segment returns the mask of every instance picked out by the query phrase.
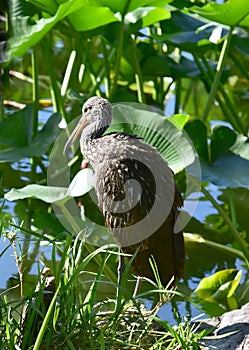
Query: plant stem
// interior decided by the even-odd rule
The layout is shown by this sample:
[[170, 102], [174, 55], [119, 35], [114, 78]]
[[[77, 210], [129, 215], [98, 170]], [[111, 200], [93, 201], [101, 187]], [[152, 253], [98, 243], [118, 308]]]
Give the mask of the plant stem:
[[76, 51], [74, 50], [72, 50], [67, 64], [66, 70], [64, 76], [64, 77], [61, 88], [61, 96], [66, 96], [66, 94], [69, 84], [70, 79], [72, 74], [73, 68], [75, 62], [76, 56]]
[[[240, 247], [244, 255], [244, 258], [249, 268], [249, 252], [248, 247], [244, 240], [242, 239], [240, 234], [236, 228], [234, 227], [233, 223], [225, 211], [213, 197], [210, 193], [210, 192], [205, 189], [203, 185], [201, 185], [201, 190], [208, 200], [210, 201], [220, 214], [229, 228], [234, 238]], [[196, 185], [198, 180], [191, 176], [191, 179]]]
[[110, 94], [110, 98], [112, 99], [115, 93], [117, 86], [118, 77], [120, 69], [121, 60], [123, 52], [124, 33], [124, 18], [123, 18], [119, 25], [119, 36], [117, 53], [115, 69], [114, 74], [114, 80], [113, 78]]
[[[217, 91], [216, 97], [219, 104], [223, 112], [227, 119], [231, 124], [234, 128], [236, 130], [240, 131], [244, 134], [243, 128], [244, 130], [244, 128], [239, 118], [238, 117], [233, 105], [228, 96], [222, 84], [219, 81], [219, 91]], [[204, 56], [202, 60], [205, 67], [205, 69], [202, 65], [199, 59], [196, 55], [194, 55], [195, 61], [203, 75], [205, 79], [205, 81], [209, 88], [211, 88], [212, 82], [214, 78], [213, 70], [211, 69], [209, 64], [207, 60], [206, 60]]]
[[182, 83], [181, 85], [181, 79], [179, 78], [176, 83], [176, 98], [175, 103], [174, 114], [178, 114], [179, 112], [180, 107], [181, 93], [182, 85], [181, 87]]
[[130, 38], [131, 46], [134, 59], [135, 71], [135, 78], [137, 86], [138, 97], [138, 101], [141, 103], [145, 104], [146, 102], [145, 93], [144, 95], [143, 86], [143, 80], [142, 73], [141, 71], [137, 53], [135, 41], [135, 38], [131, 37]]
[[37, 56], [36, 49], [35, 47], [32, 51], [31, 57], [32, 65], [32, 74], [33, 82], [32, 86], [33, 104], [33, 138], [36, 135], [38, 127], [38, 118], [39, 104], [38, 85], [38, 80], [37, 61]]
[[236, 211], [236, 210], [233, 198], [232, 192], [230, 188], [227, 188], [229, 201], [230, 206], [231, 216], [234, 227], [236, 227], [237, 229], [238, 225]]
[[125, 16], [128, 10], [131, 0], [126, 0], [121, 14], [122, 18], [121, 22], [119, 24], [119, 36], [117, 54], [116, 59], [116, 63], [114, 73], [114, 77], [110, 91], [110, 99], [112, 99], [116, 91], [118, 78], [120, 69], [122, 55], [123, 55], [124, 38]]
[[230, 28], [230, 30], [223, 44], [223, 45], [219, 59], [217, 66], [216, 71], [211, 89], [208, 100], [204, 109], [202, 116], [202, 120], [205, 122], [207, 119], [209, 113], [216, 94], [217, 89], [219, 84], [222, 72], [228, 52], [231, 40], [233, 28]]
[[223, 244], [208, 240], [203, 238], [201, 235], [193, 233], [185, 233], [184, 231], [184, 237], [185, 241], [194, 242], [194, 243], [203, 244], [212, 248], [218, 250], [231, 256], [231, 255], [242, 260], [246, 259], [245, 258], [244, 255], [240, 250], [233, 248], [227, 246]]
[[105, 42], [103, 38], [102, 37], [101, 44], [102, 42], [103, 52], [104, 65], [105, 71], [105, 79], [104, 77], [105, 85], [105, 93], [107, 98], [111, 97], [110, 96], [110, 87], [111, 83], [110, 78], [110, 67], [108, 59], [108, 51], [107, 51]]
[[57, 288], [50, 304], [48, 310], [42, 323], [41, 327], [34, 345], [33, 350], [39, 350], [46, 330], [49, 322], [50, 318], [53, 317], [55, 304], [56, 304], [58, 294], [61, 288], [60, 284]]
[[[217, 100], [223, 112], [226, 116], [228, 120], [233, 126], [234, 128], [245, 135], [247, 135], [246, 130], [245, 132], [244, 127], [239, 117], [238, 116], [233, 104], [225, 90], [222, 83], [220, 81], [219, 83], [219, 89], [217, 92]], [[205, 58], [203, 58], [203, 62], [208, 71], [208, 76], [211, 77], [210, 82], [210, 87], [211, 85], [211, 81], [214, 77], [213, 70], [211, 69], [209, 64]]]
[[117, 83], [120, 69], [121, 59], [123, 54], [124, 34], [124, 25], [125, 15], [127, 11], [131, 0], [126, 0], [122, 13], [122, 19], [119, 25], [119, 36], [117, 53], [115, 69], [114, 73], [114, 77], [111, 88], [110, 94], [110, 98], [111, 100], [114, 95], [117, 87]]
[[[39, 103], [38, 84], [38, 80], [37, 59], [37, 50], [35, 46], [32, 51], [31, 57], [32, 69], [32, 76], [33, 80], [32, 89], [33, 111], [33, 118], [32, 133], [32, 137], [33, 139], [36, 135], [38, 131], [38, 123]], [[32, 156], [31, 161], [31, 173], [32, 181], [35, 182], [36, 178], [36, 158]]]
[[[106, 67], [104, 64], [104, 67], [99, 71], [101, 72], [97, 73], [98, 79], [95, 80], [96, 82], [93, 86], [89, 93], [89, 97], [97, 93], [96, 92], [99, 88], [104, 76], [106, 75]], [[116, 49], [112, 49], [108, 57], [108, 60], [111, 61], [114, 56], [115, 50]], [[95, 75], [92, 75], [92, 79], [93, 77]], [[110, 92], [109, 95], [110, 97]]]
[[230, 57], [238, 67], [241, 71], [244, 76], [245, 76], [248, 81], [249, 81], [249, 74], [247, 70], [245, 68], [241, 63], [239, 60], [234, 54], [230, 52]]
[[51, 50], [52, 50], [50, 45], [49, 44], [47, 37], [45, 37], [43, 41], [43, 49], [45, 61], [48, 63], [47, 68], [48, 66], [48, 72], [50, 77], [51, 87], [51, 91], [53, 102], [54, 108], [54, 112], [60, 112], [65, 120], [67, 120], [66, 115], [66, 113], [64, 107], [59, 90], [54, 70], [53, 69], [53, 63], [52, 65], [53, 60], [53, 56]]

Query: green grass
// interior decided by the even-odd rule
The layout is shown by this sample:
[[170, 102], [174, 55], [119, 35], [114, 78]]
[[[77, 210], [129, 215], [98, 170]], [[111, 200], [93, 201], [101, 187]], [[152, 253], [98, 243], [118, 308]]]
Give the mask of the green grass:
[[[23, 349], [96, 349], [198, 349], [198, 342], [204, 333], [197, 330], [191, 326], [190, 319], [184, 322], [172, 327], [165, 321], [160, 320], [156, 315], [158, 309], [150, 313], [137, 298], [133, 298], [130, 291], [126, 289], [127, 277], [130, 267], [128, 263], [116, 297], [112, 297], [118, 285], [103, 277], [104, 266], [113, 258], [113, 251], [107, 246], [97, 249], [89, 255], [86, 251], [84, 242], [68, 236], [62, 248], [61, 244], [53, 244], [51, 267], [55, 281], [55, 289], [53, 293], [44, 292], [44, 278], [37, 276], [37, 281], [41, 283], [40, 289], [35, 291], [35, 283], [32, 292], [25, 298], [13, 301], [9, 300], [5, 290], [0, 297], [0, 349], [15, 349], [17, 343]], [[164, 290], [159, 286], [154, 286], [153, 293], [165, 294], [164, 300], [172, 298], [172, 293]], [[111, 290], [110, 297], [100, 298], [100, 292], [107, 287]], [[101, 263], [96, 271], [92, 268], [96, 254], [100, 257]], [[44, 293], [50, 297], [50, 306], [45, 308], [43, 303]], [[12, 233], [11, 243], [20, 246], [18, 236]], [[56, 251], [61, 253], [60, 261], [56, 260]], [[25, 323], [20, 322], [23, 313], [25, 315]], [[21, 261], [22, 257], [16, 253], [15, 258]], [[26, 308], [29, 312], [24, 313], [22, 308]], [[18, 273], [23, 268], [19, 264]], [[148, 292], [139, 295], [145, 296]]]

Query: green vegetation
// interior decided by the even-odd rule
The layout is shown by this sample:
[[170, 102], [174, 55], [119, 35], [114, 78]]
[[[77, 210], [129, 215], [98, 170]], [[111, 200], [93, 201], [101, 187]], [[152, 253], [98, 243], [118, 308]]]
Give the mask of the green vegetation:
[[[9, 280], [7, 288], [0, 293], [0, 347], [14, 349], [22, 331], [20, 321], [22, 306], [29, 300], [30, 310], [26, 322], [31, 327], [38, 311], [44, 321], [38, 328], [36, 336], [23, 332], [23, 348], [44, 349], [58, 348], [69, 349], [91, 348], [96, 349], [142, 348], [151, 349], [198, 349], [198, 342], [205, 335], [193, 326], [188, 318], [184, 323], [177, 315], [177, 303], [180, 301], [195, 305], [208, 315], [215, 316], [238, 307], [249, 301], [248, 269], [249, 253], [249, 225], [247, 216], [249, 208], [249, 145], [248, 140], [249, 114], [248, 110], [249, 12], [247, 0], [229, 0], [219, 5], [213, 1], [159, 0], [82, 1], [12, 0], [1, 8], [0, 35], [8, 38], [5, 51], [1, 55], [0, 87], [2, 94], [2, 107], [0, 111], [0, 171], [2, 179], [1, 237], [0, 256], [1, 275], [3, 270], [2, 259], [12, 252], [17, 266], [17, 277]], [[101, 95], [114, 104], [114, 120], [110, 130], [122, 130], [141, 136], [147, 142], [157, 147], [175, 172], [177, 184], [187, 203], [200, 194], [200, 203], [211, 209], [203, 220], [186, 212], [183, 216], [187, 258], [185, 280], [178, 284], [176, 291], [164, 291], [144, 281], [138, 299], [132, 298], [134, 279], [128, 265], [117, 294], [116, 267], [118, 252], [103, 224], [103, 218], [94, 202], [92, 183], [88, 183], [75, 195], [76, 179], [68, 190], [70, 183], [80, 168], [82, 157], [77, 149], [69, 166], [62, 152], [67, 137], [81, 111], [82, 103], [92, 95]], [[157, 298], [159, 292], [172, 301], [178, 326], [173, 327], [156, 316], [156, 311], [149, 316], [140, 304], [142, 299]], [[44, 286], [35, 291], [37, 282], [43, 280], [39, 272], [44, 265], [49, 267], [55, 279], [55, 289], [49, 309], [40, 308]], [[92, 174], [90, 168], [80, 172], [82, 182]], [[200, 281], [198, 286], [190, 284], [191, 279]], [[165, 112], [171, 115], [167, 120], [162, 116]], [[76, 202], [80, 205], [83, 221]]]
[[[108, 298], [115, 287], [111, 285], [106, 299], [102, 301], [98, 300], [98, 292], [110, 284], [110, 282], [102, 278], [104, 264], [108, 264], [111, 256], [111, 247], [104, 246], [86, 256], [84, 244], [81, 240], [68, 236], [62, 247], [53, 245], [53, 253], [57, 248], [61, 253], [61, 259], [58, 265], [53, 255], [52, 265], [56, 281], [56, 290], [51, 296], [51, 303], [49, 309], [42, 311], [41, 306], [42, 289], [29, 295], [24, 301], [29, 302], [30, 311], [25, 327], [26, 331], [20, 333], [20, 325], [12, 314], [19, 313], [21, 302], [15, 303], [8, 301], [4, 298], [1, 303], [1, 309], [2, 315], [0, 323], [1, 341], [1, 348], [5, 348], [8, 343], [10, 349], [14, 349], [14, 344], [18, 344], [22, 338], [21, 349], [40, 349], [41, 343], [43, 348], [54, 349], [59, 347], [65, 349], [116, 349], [131, 348], [172, 349], [180, 343], [183, 349], [188, 349], [191, 345], [193, 349], [197, 349], [198, 341], [206, 332], [199, 332], [197, 327], [190, 324], [189, 320], [177, 327], [172, 327], [155, 316], [156, 312], [149, 314], [145, 307], [140, 305], [137, 300], [132, 299], [125, 286], [129, 265], [124, 276], [116, 299]], [[101, 252], [104, 258], [96, 274], [89, 274], [89, 268], [92, 262]], [[35, 321], [38, 309], [44, 320], [42, 324]], [[113, 304], [117, 304], [117, 311], [113, 313]]]

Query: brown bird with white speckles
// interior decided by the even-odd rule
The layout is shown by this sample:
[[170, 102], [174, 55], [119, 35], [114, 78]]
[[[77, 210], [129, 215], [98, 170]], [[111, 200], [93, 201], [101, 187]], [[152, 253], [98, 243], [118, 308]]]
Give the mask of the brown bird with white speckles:
[[[83, 115], [64, 148], [65, 153], [81, 132], [81, 152], [91, 164], [95, 172], [96, 193], [98, 198], [98, 204], [105, 218], [105, 224], [124, 253], [133, 254], [138, 250], [137, 254], [132, 264], [133, 269], [138, 275], [156, 281], [149, 259], [153, 256], [158, 270], [161, 282], [165, 287], [171, 280], [173, 285], [176, 279], [182, 277], [184, 266], [184, 242], [182, 232], [175, 232], [175, 225], [178, 215], [178, 208], [182, 206], [182, 198], [175, 185], [173, 174], [171, 170], [155, 148], [142, 142], [138, 137], [119, 132], [102, 135], [111, 123], [112, 119], [112, 106], [106, 99], [95, 96], [87, 100], [82, 109]], [[123, 259], [120, 265], [120, 274], [124, 266]]]

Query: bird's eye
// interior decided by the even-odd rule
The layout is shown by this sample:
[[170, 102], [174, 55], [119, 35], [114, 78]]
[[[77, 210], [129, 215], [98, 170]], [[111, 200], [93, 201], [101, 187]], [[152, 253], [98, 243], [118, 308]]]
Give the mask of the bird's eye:
[[92, 109], [92, 106], [87, 106], [89, 107], [85, 107], [83, 111], [84, 113], [84, 114], [88, 112], [88, 111]]

